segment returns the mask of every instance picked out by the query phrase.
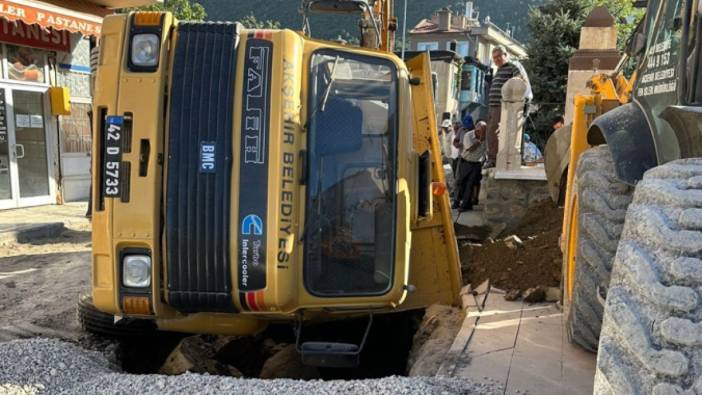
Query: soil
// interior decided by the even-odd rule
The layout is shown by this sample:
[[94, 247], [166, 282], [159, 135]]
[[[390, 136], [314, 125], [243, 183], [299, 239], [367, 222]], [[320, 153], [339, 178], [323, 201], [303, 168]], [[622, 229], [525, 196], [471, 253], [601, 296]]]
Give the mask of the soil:
[[414, 337], [407, 363], [407, 372], [409, 376], [433, 376], [437, 375], [456, 336], [461, 328], [465, 315], [464, 311], [456, 307], [440, 305], [432, 305], [427, 308], [424, 316]]
[[88, 220], [83, 224], [73, 226], [50, 238], [36, 239], [28, 243], [14, 243], [0, 247], [0, 341], [26, 337], [43, 336], [57, 337], [73, 341], [80, 337], [80, 330], [76, 317], [76, 304], [79, 295], [89, 289], [90, 269], [90, 232]]
[[[491, 285], [507, 291], [516, 289], [522, 291], [538, 286], [551, 287], [559, 287], [561, 275], [562, 254], [559, 247], [563, 210], [548, 200], [533, 206], [520, 225], [515, 231], [496, 240], [488, 239], [479, 244], [459, 240], [464, 282], [468, 284], [480, 284], [486, 280], [490, 280]], [[522, 240], [523, 244], [510, 249], [504, 238], [515, 235]]]

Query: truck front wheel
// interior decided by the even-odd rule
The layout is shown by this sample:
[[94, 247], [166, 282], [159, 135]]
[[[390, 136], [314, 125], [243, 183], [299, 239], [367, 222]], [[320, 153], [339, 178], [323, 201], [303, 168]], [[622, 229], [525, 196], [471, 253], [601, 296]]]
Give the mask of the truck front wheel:
[[88, 295], [80, 295], [78, 303], [78, 319], [83, 331], [108, 337], [119, 338], [127, 338], [138, 337], [153, 334], [156, 330], [156, 326], [154, 322], [150, 320], [144, 320], [129, 318], [125, 318], [115, 323], [115, 316], [98, 310], [94, 305], [92, 301], [92, 297]]

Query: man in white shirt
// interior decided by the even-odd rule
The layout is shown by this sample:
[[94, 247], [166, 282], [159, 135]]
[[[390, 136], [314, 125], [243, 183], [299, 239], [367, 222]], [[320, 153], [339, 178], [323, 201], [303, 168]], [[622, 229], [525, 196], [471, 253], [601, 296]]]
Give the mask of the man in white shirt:
[[475, 130], [466, 132], [463, 138], [463, 146], [461, 150], [456, 178], [456, 197], [453, 204], [453, 208], [457, 208], [461, 212], [472, 210], [474, 202], [474, 187], [479, 182], [482, 170], [482, 166], [486, 153], [485, 139], [487, 128], [487, 122], [481, 121], [476, 125]]
[[450, 155], [450, 142], [447, 138], [449, 133], [451, 133], [452, 129], [450, 120], [446, 119], [442, 123], [439, 130], [439, 139], [441, 151], [443, 157], [448, 159]]
[[454, 178], [456, 176], [456, 172], [457, 168], [458, 160], [460, 154], [460, 150], [453, 143], [456, 136], [458, 132], [451, 124], [451, 120], [443, 120], [441, 131], [442, 129], [441, 142], [442, 154], [447, 158], [451, 166]]

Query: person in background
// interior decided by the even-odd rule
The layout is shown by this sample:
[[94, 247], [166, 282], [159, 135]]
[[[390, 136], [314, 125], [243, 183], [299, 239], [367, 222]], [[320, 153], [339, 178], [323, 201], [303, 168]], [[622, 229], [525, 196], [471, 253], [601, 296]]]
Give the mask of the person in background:
[[471, 114], [467, 113], [466, 114], [462, 120], [462, 126], [465, 130], [470, 131], [474, 130], [475, 128], [474, 120]]
[[[477, 206], [479, 204], [479, 200], [481, 187], [481, 182], [483, 178], [482, 169], [482, 164], [486, 160], [484, 155], [481, 161], [481, 168], [476, 181], [473, 186], [472, 195], [472, 202], [473, 206]], [[482, 119], [478, 121], [478, 124], [482, 124], [487, 125], [487, 122]], [[483, 135], [483, 141], [485, 138], [485, 131], [481, 134]], [[485, 130], [488, 128], [485, 125]]]
[[442, 122], [439, 137], [442, 153], [442, 164], [449, 164], [451, 169], [450, 174], [446, 174], [446, 179], [447, 185], [450, 185], [449, 192], [451, 199], [455, 194], [455, 181], [457, 162], [460, 152], [453, 144], [455, 133], [453, 125], [450, 119], [447, 119]]
[[496, 162], [498, 147], [498, 132], [501, 115], [502, 93], [502, 88], [509, 79], [516, 77], [520, 77], [526, 81], [527, 78], [515, 64], [509, 62], [506, 50], [501, 46], [496, 46], [492, 52], [492, 58], [493, 62], [498, 69], [493, 78], [489, 94], [489, 116], [486, 136], [487, 140], [487, 158], [486, 167], [494, 167]]
[[559, 115], [553, 118], [552, 123], [553, 131], [555, 131], [561, 128], [565, 125], [565, 121], [564, 117]]
[[543, 156], [541, 152], [537, 146], [532, 142], [530, 136], [524, 132], [523, 139], [524, 143], [523, 156], [523, 161], [528, 164], [535, 163], [539, 162], [543, 160]]
[[452, 125], [450, 119], [445, 119], [442, 123], [439, 130], [439, 139], [442, 156], [446, 160], [450, 159], [451, 148], [452, 144], [451, 145], [452, 139], [449, 140], [448, 136], [452, 133]]
[[453, 172], [454, 180], [457, 175], [458, 167], [460, 158], [460, 154], [463, 144], [463, 137], [465, 130], [462, 126], [461, 122], [456, 121], [453, 126], [453, 132], [451, 135], [451, 155], [450, 155]]
[[452, 170], [452, 174], [455, 179], [458, 158], [460, 153], [459, 149], [454, 146], [453, 142], [457, 133], [453, 125], [450, 120], [445, 120], [444, 123], [446, 125], [446, 133], [442, 137], [442, 144], [445, 148], [445, 155], [448, 160]]
[[456, 180], [456, 196], [452, 207], [457, 209], [461, 212], [472, 210], [474, 203], [474, 187], [479, 181], [482, 170], [482, 164], [485, 154], [485, 136], [487, 128], [487, 124], [482, 121], [476, 125], [474, 130], [465, 132], [463, 138], [463, 143]]

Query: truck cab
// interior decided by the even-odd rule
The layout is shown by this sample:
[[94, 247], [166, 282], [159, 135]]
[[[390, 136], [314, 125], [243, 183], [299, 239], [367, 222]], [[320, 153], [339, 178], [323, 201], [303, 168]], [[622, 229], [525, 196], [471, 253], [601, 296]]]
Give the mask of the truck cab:
[[324, 316], [339, 317], [417, 309], [432, 303], [456, 303], [461, 284], [460, 265], [445, 191], [432, 104], [429, 60], [423, 57], [407, 64], [391, 53], [316, 40], [290, 30], [249, 30], [236, 23], [180, 23], [168, 13], [140, 12], [104, 18], [94, 102], [93, 209], [93, 303], [98, 310], [112, 315], [153, 320], [161, 330], [246, 335], [259, 331], [271, 320], [295, 321]]

